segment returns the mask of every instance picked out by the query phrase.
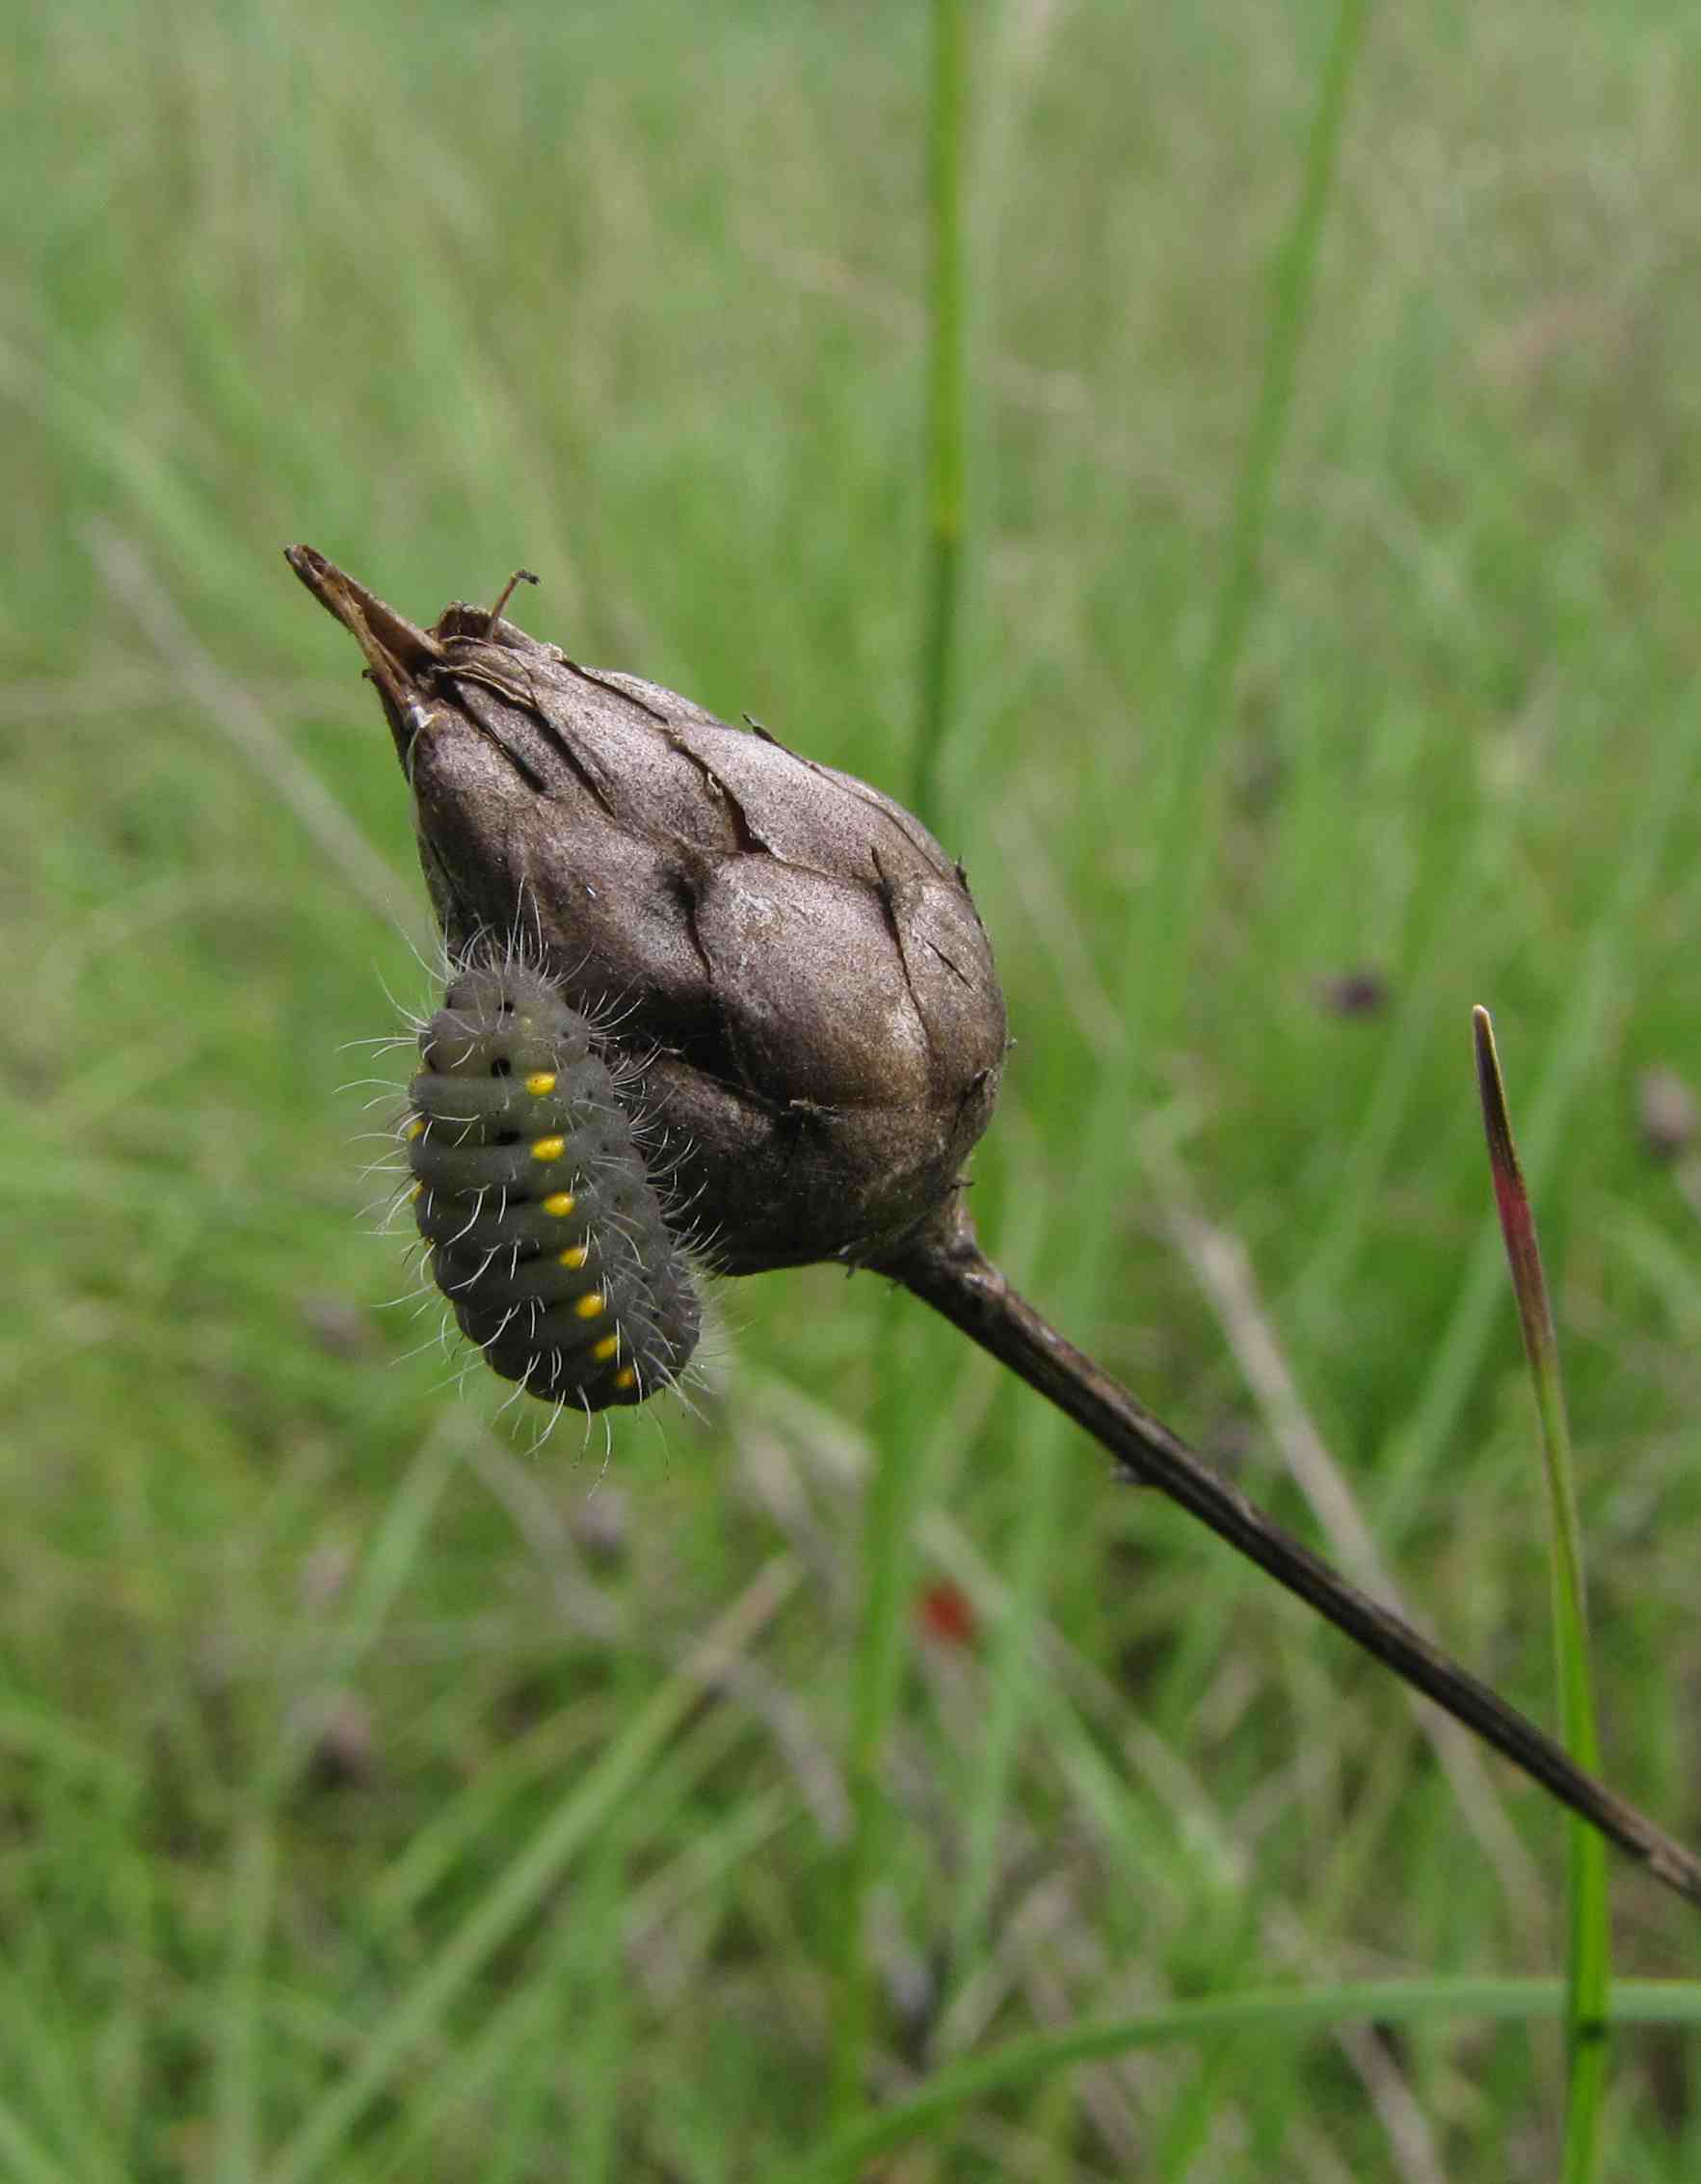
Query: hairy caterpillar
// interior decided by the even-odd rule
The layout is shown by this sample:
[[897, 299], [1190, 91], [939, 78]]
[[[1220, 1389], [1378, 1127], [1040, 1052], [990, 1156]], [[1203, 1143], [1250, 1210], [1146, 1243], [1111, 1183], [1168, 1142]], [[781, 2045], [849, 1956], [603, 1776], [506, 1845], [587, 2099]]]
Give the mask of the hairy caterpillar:
[[410, 1114], [403, 1132], [414, 1212], [433, 1277], [464, 1330], [494, 1371], [545, 1401], [591, 1410], [636, 1402], [677, 1380], [699, 1342], [701, 1310], [688, 1260], [670, 1229], [615, 1076], [594, 1048], [591, 1024], [533, 967], [512, 960], [460, 970], [419, 1038], [421, 1068], [409, 1088]]

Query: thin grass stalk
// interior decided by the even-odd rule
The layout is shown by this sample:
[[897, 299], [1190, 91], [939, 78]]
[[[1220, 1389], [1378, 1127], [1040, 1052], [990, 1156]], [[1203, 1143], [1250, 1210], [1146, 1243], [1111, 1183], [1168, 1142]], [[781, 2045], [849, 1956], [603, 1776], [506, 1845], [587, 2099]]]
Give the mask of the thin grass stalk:
[[[624, 1946], [622, 1911], [629, 1872], [637, 1799], [613, 1801], [588, 1855], [573, 1919], [575, 1946], [589, 2002], [571, 2033], [577, 2080], [563, 2166], [575, 2184], [601, 2184], [619, 2174], [623, 2088], [626, 2085], [632, 2026], [627, 1957]], [[629, 1718], [643, 1704], [643, 1668], [637, 1649], [617, 1633], [608, 1649], [617, 1718]]]
[[22, 2184], [71, 2184], [71, 2172], [63, 2168], [41, 2148], [9, 2108], [0, 2103], [0, 2157], [8, 2164], [8, 2172]]
[[913, 807], [929, 828], [941, 828], [940, 767], [952, 710], [957, 622], [963, 572], [966, 417], [964, 345], [965, 255], [963, 211], [967, 91], [966, 0], [934, 0], [932, 11], [932, 76], [928, 155], [929, 270], [927, 399], [925, 432], [927, 573], [920, 658], [918, 729], [916, 742]]
[[[1578, 1763], [1592, 1771], [1599, 1768], [1599, 1743], [1588, 1636], [1581, 1536], [1556, 1335], [1531, 1205], [1518, 1159], [1490, 1016], [1480, 1005], [1473, 1012], [1475, 1050], [1493, 1185], [1535, 1398], [1548, 1498], [1556, 1672], [1565, 1740]], [[1567, 2184], [1588, 2184], [1597, 2169], [1608, 2057], [1606, 2043], [1610, 1937], [1604, 1842], [1584, 1822], [1573, 1815], [1567, 1825], [1568, 1956], [1565, 2015], [1568, 2073], [1563, 2173]]]
[[[852, 1818], [839, 1904], [829, 2114], [840, 2125], [863, 2102], [874, 2024], [874, 1968], [869, 1956], [871, 1899], [883, 1869], [888, 1821], [883, 1761], [901, 1679], [904, 1619], [914, 1555], [914, 1515], [920, 1487], [901, 1357], [922, 1339], [895, 1295], [887, 1305], [881, 1353], [886, 1363], [863, 1527], [863, 1597], [847, 1773]], [[928, 155], [929, 331], [925, 443], [927, 562], [919, 664], [914, 807], [925, 824], [939, 828], [939, 772], [950, 717], [964, 525], [963, 189], [967, 48], [964, 0], [934, 0]]]
[[[1166, 1041], [1194, 951], [1209, 848], [1217, 839], [1213, 792], [1235, 681], [1255, 598], [1274, 476], [1287, 427], [1315, 280], [1315, 270], [1368, 13], [1368, 0], [1342, 0], [1303, 154], [1302, 181], [1287, 233], [1271, 265], [1265, 340], [1255, 411], [1241, 460], [1206, 649], [1163, 754], [1146, 901], [1164, 904], [1162, 946], [1149, 946], [1154, 921], [1145, 915], [1131, 919], [1120, 983], [1121, 1052], [1102, 1070], [1087, 1117], [1076, 1199], [1081, 1209], [1053, 1286], [1065, 1324], [1085, 1319], [1103, 1286], [1118, 1193], [1109, 1185], [1127, 1158], [1127, 1115], [1143, 1102], [1138, 1056]], [[1064, 1434], [1058, 1420], [1043, 1415], [1022, 1428], [1023, 1516], [1016, 1544], [1012, 1605], [996, 1637], [989, 1671], [992, 1709], [968, 1806], [964, 1872], [953, 1921], [954, 1970], [959, 1984], [972, 1977], [1030, 1677], [1025, 1665], [1061, 1504]]]
[[[1121, 1024], [1126, 1047], [1134, 1053], [1170, 1035], [1193, 964], [1220, 827], [1216, 823], [1227, 736], [1237, 675], [1256, 599], [1274, 481], [1287, 434], [1313, 297], [1321, 238], [1336, 181], [1344, 124], [1369, 12], [1369, 0], [1340, 0], [1304, 151], [1301, 187], [1287, 232], [1270, 270], [1265, 333], [1255, 411], [1237, 472], [1222, 567], [1217, 578], [1207, 642], [1169, 743], [1153, 830], [1156, 855], [1145, 898], [1163, 907], [1160, 922], [1147, 916], [1131, 919], [1123, 965]], [[1116, 1088], [1107, 1086], [1098, 1105], [1113, 1112], [1106, 1129], [1120, 1137], [1126, 1109]], [[1150, 942], [1156, 928], [1165, 936], [1159, 947]]]
[[[1272, 2037], [1298, 2038], [1347, 2024], [1410, 2025], [1453, 2020], [1527, 2023], [1552, 2018], [1564, 2011], [1565, 1986], [1556, 1979], [1508, 1977], [1392, 1980], [1293, 1989], [1266, 1988], [1170, 2005], [1130, 2017], [1028, 2035], [937, 2071], [915, 2092], [858, 2121], [770, 2179], [768, 2184], [825, 2184], [864, 2174], [864, 2165], [908, 2142], [935, 2132], [972, 2104], [1025, 2091], [1055, 2072], [1141, 2050], [1253, 2035], [1262, 2058]], [[1701, 2026], [1701, 1983], [1634, 1980], [1617, 1983], [1609, 1998], [1612, 2023]]]

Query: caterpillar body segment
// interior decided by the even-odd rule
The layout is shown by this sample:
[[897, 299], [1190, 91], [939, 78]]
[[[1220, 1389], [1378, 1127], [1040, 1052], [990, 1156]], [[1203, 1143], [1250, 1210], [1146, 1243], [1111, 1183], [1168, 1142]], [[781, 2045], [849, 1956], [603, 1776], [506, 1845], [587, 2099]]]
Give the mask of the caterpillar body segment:
[[591, 1025], [532, 967], [506, 962], [463, 970], [420, 1035], [421, 1069], [410, 1087], [411, 1115], [403, 1133], [414, 1212], [432, 1274], [465, 1333], [497, 1372], [546, 1401], [591, 1411], [638, 1401], [678, 1379], [700, 1339], [701, 1309], [689, 1260], [671, 1230], [616, 1078], [595, 1049]]

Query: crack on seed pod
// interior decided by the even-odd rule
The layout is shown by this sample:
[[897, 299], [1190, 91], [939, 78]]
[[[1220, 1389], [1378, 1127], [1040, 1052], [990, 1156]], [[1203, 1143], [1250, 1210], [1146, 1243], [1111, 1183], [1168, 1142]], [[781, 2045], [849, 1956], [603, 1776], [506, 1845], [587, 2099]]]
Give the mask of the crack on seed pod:
[[[460, 707], [461, 716], [469, 720], [482, 738], [498, 752], [536, 794], [548, 794], [548, 785], [522, 754], [510, 744], [495, 727], [465, 707]], [[454, 703], [453, 684], [463, 681], [478, 682], [493, 689], [500, 688], [491, 678], [478, 674], [468, 674], [454, 668], [444, 668], [432, 677], [433, 686], [443, 693], [447, 702]], [[412, 759], [413, 746], [411, 741], [408, 754]]]
[[671, 746], [696, 769], [711, 792], [719, 799], [732, 821], [734, 848], [752, 856], [763, 856], [784, 863], [791, 862], [757, 830], [741, 798], [704, 755], [694, 750], [680, 736], [670, 736]]
[[563, 665], [576, 677], [629, 703], [663, 726], [672, 726], [670, 715], [651, 706], [619, 679], [586, 668], [562, 652], [559, 656]]

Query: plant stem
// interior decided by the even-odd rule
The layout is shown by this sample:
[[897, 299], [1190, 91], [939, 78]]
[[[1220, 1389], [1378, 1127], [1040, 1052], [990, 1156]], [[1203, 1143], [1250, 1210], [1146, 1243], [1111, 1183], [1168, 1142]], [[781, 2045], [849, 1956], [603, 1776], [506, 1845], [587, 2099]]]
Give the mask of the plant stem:
[[[1515, 1146], [1489, 1011], [1479, 1006], [1473, 1013], [1474, 1044], [1492, 1179], [1537, 1408], [1548, 1495], [1557, 1681], [1566, 1745], [1581, 1766], [1599, 1765], [1599, 1741], [1588, 1640], [1582, 1547], [1556, 1334], [1530, 1201]], [[1598, 1839], [1574, 1818], [1569, 1827], [1567, 2006], [1568, 2087], [1564, 2158], [1566, 2184], [1586, 2184], [1595, 2174], [1606, 2082], [1606, 2042], [1610, 1944], [1604, 1851]]]
[[[1348, 1983], [1329, 1987], [1255, 1990], [1166, 2004], [1117, 2021], [1075, 2023], [1017, 2038], [935, 2071], [913, 2090], [854, 2122], [768, 2179], [768, 2184], [825, 2184], [864, 2175], [869, 2162], [915, 2139], [940, 2135], [942, 2125], [971, 2105], [1030, 2088], [1082, 2062], [1124, 2056], [1142, 2049], [1250, 2036], [1265, 2057], [1273, 2040], [1354, 2022], [1386, 2026], [1475, 2020], [1520, 2023], [1554, 2016], [1563, 2005], [1560, 1982], [1537, 1978], [1438, 1978]], [[1692, 1983], [1646, 1980], [1618, 1983], [1609, 2001], [1613, 2023], [1701, 2026], [1701, 1989]]]
[[[908, 1413], [909, 1374], [893, 1368], [895, 1346], [915, 1338], [902, 1329], [883, 1346], [888, 1363], [876, 1422], [874, 1459], [863, 1513], [863, 1590], [847, 1773], [853, 1821], [840, 1883], [829, 2116], [840, 2127], [862, 2105], [876, 2011], [869, 1928], [874, 1893], [884, 1869], [889, 1818], [883, 1763], [901, 1681], [907, 1596], [914, 1554], [912, 1534], [919, 1481]], [[964, 0], [932, 0], [932, 104], [928, 136], [929, 340], [926, 412], [927, 573], [920, 650], [914, 808], [929, 827], [940, 829], [939, 766], [948, 723], [963, 538], [964, 419], [962, 179], [967, 54]]]
[[963, 175], [966, 93], [965, 0], [932, 0], [932, 100], [928, 150], [930, 270], [928, 297], [929, 335], [926, 426], [927, 568], [913, 807], [927, 826], [940, 829], [939, 765], [951, 708], [956, 621], [961, 585], [965, 466]]
[[1132, 1481], [1156, 1487], [1491, 1745], [1644, 1866], [1659, 1881], [1701, 1905], [1701, 1861], [1581, 1767], [1552, 1739], [1398, 1615], [1359, 1590], [1203, 1462], [1191, 1449], [1090, 1359], [1057, 1333], [983, 1254], [961, 1198], [953, 1200], [877, 1268], [925, 1301], [1101, 1441]]
[[[1121, 1017], [1132, 1052], [1169, 1038], [1180, 1014], [1180, 997], [1195, 964], [1212, 866], [1224, 840], [1220, 809], [1236, 679], [1258, 594], [1260, 570], [1279, 460], [1286, 439], [1303, 346], [1310, 324], [1317, 260], [1334, 190], [1348, 108], [1370, 12], [1369, 0], [1339, 0], [1304, 150], [1299, 198], [1270, 268], [1261, 371], [1248, 439], [1237, 466], [1222, 568], [1213, 589], [1206, 645], [1189, 683], [1156, 786], [1149, 837], [1157, 859], [1125, 935]], [[1148, 904], [1163, 905], [1164, 946], [1151, 946]], [[1101, 1109], [1101, 1127], [1115, 1132], [1121, 1123]]]

